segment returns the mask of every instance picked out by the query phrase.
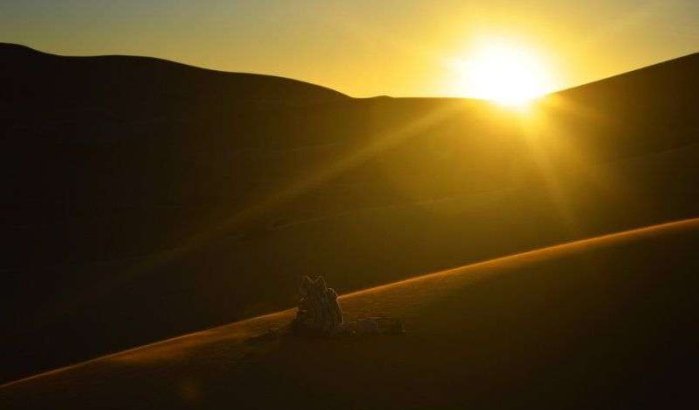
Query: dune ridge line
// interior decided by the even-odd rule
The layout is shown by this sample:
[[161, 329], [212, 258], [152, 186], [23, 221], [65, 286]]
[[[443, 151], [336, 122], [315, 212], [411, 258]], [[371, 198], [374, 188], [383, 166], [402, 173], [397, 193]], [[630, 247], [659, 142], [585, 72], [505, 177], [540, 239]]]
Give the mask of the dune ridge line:
[[[657, 234], [688, 229], [699, 229], [699, 217], [695, 217], [617, 232], [563, 243], [499, 257], [422, 275], [341, 295], [340, 299], [348, 299], [401, 286], [458, 274], [464, 274], [484, 268], [499, 267], [511, 263], [521, 263], [534, 262], [587, 249], [638, 239]], [[220, 326], [144, 345], [98, 357], [71, 365], [51, 370], [0, 385], [0, 389], [4, 389], [37, 379], [80, 367], [92, 363], [141, 350], [155, 347], [198, 336], [251, 322], [289, 315], [293, 312], [292, 308], [245, 319]]]

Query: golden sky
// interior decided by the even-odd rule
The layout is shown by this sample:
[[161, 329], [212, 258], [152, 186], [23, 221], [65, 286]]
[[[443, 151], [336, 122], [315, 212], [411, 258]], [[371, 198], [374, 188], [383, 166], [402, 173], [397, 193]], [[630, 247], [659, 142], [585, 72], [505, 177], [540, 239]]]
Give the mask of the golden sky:
[[479, 48], [494, 42], [506, 43], [525, 50], [549, 69], [553, 89], [565, 88], [699, 51], [699, 0], [636, 1], [628, 0], [599, 1], [505, 0], [472, 1], [466, 0], [364, 0], [346, 1], [324, 0], [249, 0], [151, 0], [129, 1], [5, 0], [0, 3], [0, 41], [23, 44], [47, 52], [72, 55], [124, 54], [153, 56], [215, 69], [280, 75], [324, 85], [356, 97], [381, 95], [404, 96], [467, 96], [474, 93], [460, 78], [459, 62], [468, 60]]

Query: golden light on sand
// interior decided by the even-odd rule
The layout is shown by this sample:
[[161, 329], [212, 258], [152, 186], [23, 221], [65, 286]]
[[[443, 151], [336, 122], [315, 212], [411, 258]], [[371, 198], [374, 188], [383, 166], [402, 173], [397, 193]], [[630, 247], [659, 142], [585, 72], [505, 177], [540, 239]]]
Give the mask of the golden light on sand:
[[523, 107], [537, 98], [553, 90], [554, 86], [552, 75], [541, 57], [533, 51], [522, 46], [505, 42], [490, 41], [470, 52], [466, 57], [451, 61], [451, 66], [456, 72], [458, 78], [456, 86], [461, 94], [468, 97], [490, 100], [504, 106]]

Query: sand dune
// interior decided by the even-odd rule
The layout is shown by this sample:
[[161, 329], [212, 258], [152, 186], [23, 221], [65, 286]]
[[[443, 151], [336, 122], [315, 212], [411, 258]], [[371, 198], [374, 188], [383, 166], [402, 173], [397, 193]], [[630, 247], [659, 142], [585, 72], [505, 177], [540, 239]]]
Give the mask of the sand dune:
[[697, 302], [692, 293], [697, 285], [699, 217], [581, 240], [459, 267], [345, 295], [341, 299], [348, 318], [382, 314], [403, 318], [408, 331], [406, 335], [332, 340], [307, 340], [290, 337], [255, 341], [269, 329], [283, 327], [294, 315], [291, 309], [137, 348], [4, 385], [0, 390], [2, 408], [43, 408], [48, 405], [69, 408], [266, 408], [284, 405], [294, 408], [332, 408], [481, 407], [534, 407], [540, 405], [585, 408], [601, 404], [648, 405], [672, 393], [677, 400], [688, 398], [684, 380], [676, 376], [691, 353], [691, 330], [697, 316]]
[[543, 111], [546, 127], [531, 127], [517, 115], [475, 100], [391, 98], [354, 99], [319, 86], [282, 78], [210, 71], [141, 56], [67, 57], [44, 54], [21, 46], [0, 44], [0, 76], [9, 86], [0, 89], [0, 182], [8, 194], [0, 207], [5, 245], [1, 263], [0, 310], [19, 313], [0, 316], [0, 349], [7, 357], [0, 369], [0, 383], [113, 352], [280, 309], [291, 304], [297, 275], [323, 272], [342, 294], [420, 274], [590, 236], [699, 215], [697, 144], [699, 83], [696, 77], [699, 53], [555, 94]]

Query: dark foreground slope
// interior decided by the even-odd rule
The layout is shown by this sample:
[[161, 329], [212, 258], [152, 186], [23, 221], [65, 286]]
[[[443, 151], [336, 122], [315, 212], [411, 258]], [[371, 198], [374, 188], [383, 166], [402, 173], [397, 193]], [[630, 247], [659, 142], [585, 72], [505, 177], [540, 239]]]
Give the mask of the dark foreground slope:
[[579, 241], [475, 264], [346, 295], [340, 300], [350, 318], [384, 313], [405, 319], [406, 335], [341, 339], [301, 339], [288, 336], [267, 340], [257, 338], [269, 329], [285, 326], [293, 315], [290, 311], [264, 316], [116, 354], [0, 387], [0, 404], [7, 409], [73, 408], [77, 409], [218, 408], [388, 408], [645, 408], [690, 407], [695, 401], [691, 363], [697, 342], [695, 326], [699, 317], [699, 303], [696, 297], [699, 263], [699, 218]]
[[[353, 100], [326, 89], [285, 79], [213, 72], [152, 59], [125, 57], [74, 58], [45, 55], [19, 46], [2, 46], [1, 102], [0, 182], [4, 190], [1, 214], [4, 239], [0, 308], [18, 314], [1, 316], [3, 335], [0, 346], [10, 359], [0, 369], [3, 380], [282, 307], [292, 301], [296, 275], [310, 271], [334, 271], [348, 279], [341, 287], [348, 289], [386, 281], [357, 256], [363, 251], [341, 243], [346, 239], [360, 248], [368, 245], [355, 230], [363, 222], [346, 222], [353, 212], [390, 212], [390, 207], [439, 198], [503, 179], [509, 169], [478, 167], [490, 160], [502, 163], [503, 150], [478, 141], [503, 132], [491, 124], [491, 110], [479, 103], [443, 100]], [[460, 128], [470, 123], [471, 137], [465, 144]], [[479, 151], [481, 158], [461, 165], [465, 156]], [[382, 224], [392, 237], [396, 223]], [[400, 275], [401, 265], [390, 269]]]
[[118, 350], [287, 307], [293, 303], [296, 279], [299, 274], [323, 273], [339, 291], [346, 292], [448, 267], [590, 235], [699, 215], [698, 115], [699, 84], [693, 73], [699, 59], [694, 55], [597, 83], [553, 96], [539, 111], [518, 116], [479, 102], [435, 99], [350, 99], [327, 89], [278, 78], [218, 73], [151, 59], [125, 57], [69, 58], [45, 55], [14, 46], [3, 46], [2, 81], [12, 86], [0, 88], [2, 140], [0, 181], [7, 193], [2, 202], [3, 249], [0, 308], [15, 315], [2, 315], [0, 348], [8, 358], [0, 369], [0, 378], [8, 380]]

